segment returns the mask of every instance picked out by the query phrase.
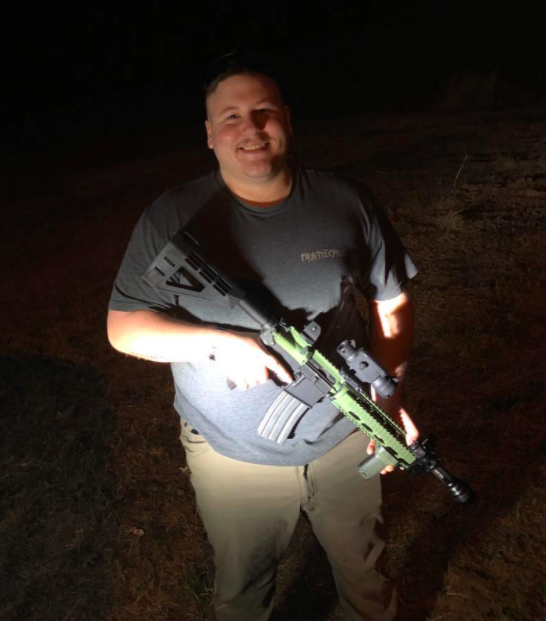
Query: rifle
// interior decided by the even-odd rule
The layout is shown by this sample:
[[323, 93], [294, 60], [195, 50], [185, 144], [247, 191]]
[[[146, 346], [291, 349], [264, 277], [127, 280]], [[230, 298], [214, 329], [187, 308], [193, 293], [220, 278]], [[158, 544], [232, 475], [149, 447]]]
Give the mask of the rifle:
[[387, 398], [395, 391], [397, 382], [361, 348], [356, 349], [354, 341], [345, 340], [336, 350], [345, 361], [347, 368], [338, 368], [315, 348], [314, 344], [320, 334], [320, 326], [312, 320], [301, 332], [281, 319], [273, 316], [245, 295], [244, 291], [204, 257], [199, 250], [199, 244], [187, 233], [182, 230], [175, 234], [141, 277], [155, 289], [201, 298], [231, 309], [239, 307], [260, 326], [260, 339], [268, 347], [292, 361], [296, 369], [293, 382], [284, 387], [259, 424], [258, 433], [263, 437], [281, 444], [285, 442], [300, 418], [315, 404], [327, 397], [336, 408], [376, 443], [376, 451], [357, 466], [358, 471], [366, 480], [376, 475], [388, 465], [411, 471], [422, 471], [431, 473], [446, 486], [455, 500], [461, 503], [471, 503], [475, 498], [475, 494], [468, 484], [450, 474], [442, 465], [434, 450], [434, 439], [430, 438], [406, 446], [404, 430], [383, 411], [366, 393], [366, 384], [372, 385], [380, 396]]

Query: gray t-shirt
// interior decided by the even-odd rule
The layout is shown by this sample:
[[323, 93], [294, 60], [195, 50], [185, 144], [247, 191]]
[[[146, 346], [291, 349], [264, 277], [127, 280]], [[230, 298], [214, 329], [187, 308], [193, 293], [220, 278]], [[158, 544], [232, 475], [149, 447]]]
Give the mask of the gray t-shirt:
[[[355, 287], [369, 299], [384, 300], [399, 296], [405, 282], [416, 274], [417, 270], [383, 212], [376, 206], [365, 188], [356, 182], [334, 174], [307, 170], [295, 170], [291, 193], [283, 203], [267, 208], [252, 207], [240, 201], [228, 189], [218, 171], [165, 193], [144, 212], [133, 233], [114, 286], [109, 309], [123, 311], [147, 309], [165, 312], [190, 322], [242, 330], [258, 330], [258, 325], [239, 308], [230, 310], [201, 299], [152, 289], [141, 277], [172, 236], [180, 229], [187, 230], [199, 243], [203, 254], [263, 306], [300, 330], [311, 320], [316, 320], [323, 329], [317, 347], [337, 365], [343, 362], [334, 349], [345, 339], [355, 339], [357, 346], [365, 344], [366, 332], [364, 322], [358, 312], [353, 294]], [[201, 433], [217, 452], [238, 460], [269, 465], [304, 465], [324, 454], [348, 436], [355, 426], [325, 399], [304, 415], [285, 444], [279, 445], [258, 435], [256, 428], [282, 388], [273, 380], [245, 391], [231, 390], [212, 360], [201, 364], [172, 363], [176, 394], [174, 405], [180, 416]]]

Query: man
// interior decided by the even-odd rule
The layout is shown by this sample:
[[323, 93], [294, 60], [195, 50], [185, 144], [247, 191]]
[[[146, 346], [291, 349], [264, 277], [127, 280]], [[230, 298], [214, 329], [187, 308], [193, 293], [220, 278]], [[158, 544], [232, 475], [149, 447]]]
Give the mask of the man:
[[[316, 318], [323, 330], [317, 347], [332, 357], [336, 346], [347, 337], [362, 343], [366, 335], [353, 295], [356, 287], [368, 298], [370, 327], [369, 352], [401, 381], [407, 361], [413, 332], [412, 305], [402, 286], [417, 272], [389, 223], [360, 185], [327, 173], [291, 169], [286, 160], [293, 127], [277, 81], [260, 69], [244, 67], [230, 60], [208, 84], [206, 95], [208, 145], [218, 158], [219, 171], [165, 193], [144, 213], [134, 232], [113, 290], [108, 318], [110, 344], [123, 353], [172, 364], [176, 391], [175, 406], [182, 419], [182, 438], [201, 516], [215, 551], [216, 577], [215, 610], [219, 621], [266, 621], [272, 612], [276, 570], [303, 508], [329, 558], [342, 604], [350, 621], [394, 619], [396, 598], [374, 565], [384, 546], [375, 529], [382, 516], [379, 478], [365, 481], [355, 467], [375, 447], [325, 399], [305, 414], [283, 446], [263, 438], [256, 433], [259, 422], [295, 369], [267, 351], [256, 337], [257, 325], [238, 308], [227, 310], [204, 300], [155, 291], [140, 278], [174, 233], [183, 228], [199, 241], [205, 255], [258, 299], [265, 299], [271, 310], [299, 327]], [[401, 408], [399, 391], [381, 406], [411, 422]]]

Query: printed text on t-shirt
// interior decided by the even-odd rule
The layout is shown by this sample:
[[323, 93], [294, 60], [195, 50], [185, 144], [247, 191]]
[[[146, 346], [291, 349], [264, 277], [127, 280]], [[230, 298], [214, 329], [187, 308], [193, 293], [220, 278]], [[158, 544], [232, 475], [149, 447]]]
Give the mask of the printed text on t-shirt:
[[307, 253], [301, 253], [301, 262], [310, 262], [330, 258], [339, 258], [344, 256], [343, 250], [339, 249], [326, 249]]

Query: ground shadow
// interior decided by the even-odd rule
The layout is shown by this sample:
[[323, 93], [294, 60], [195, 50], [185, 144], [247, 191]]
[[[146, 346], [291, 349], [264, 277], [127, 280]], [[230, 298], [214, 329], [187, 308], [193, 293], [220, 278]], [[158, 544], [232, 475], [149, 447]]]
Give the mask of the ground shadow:
[[291, 567], [290, 577], [288, 586], [282, 592], [272, 617], [272, 621], [280, 621], [286, 619], [293, 621], [327, 621], [338, 603], [338, 597], [331, 570], [326, 554], [318, 542], [307, 517], [302, 513], [289, 550], [286, 564]]
[[11, 357], [0, 359], [0, 396], [1, 410], [0, 467], [2, 471], [0, 486], [0, 573], [3, 587], [0, 596], [0, 617], [5, 621], [38, 618], [42, 620], [103, 619], [109, 609], [110, 589], [110, 568], [116, 544], [119, 523], [115, 498], [115, 481], [108, 464], [108, 447], [113, 430], [112, 416], [104, 395], [102, 377], [91, 368], [40, 357]]

